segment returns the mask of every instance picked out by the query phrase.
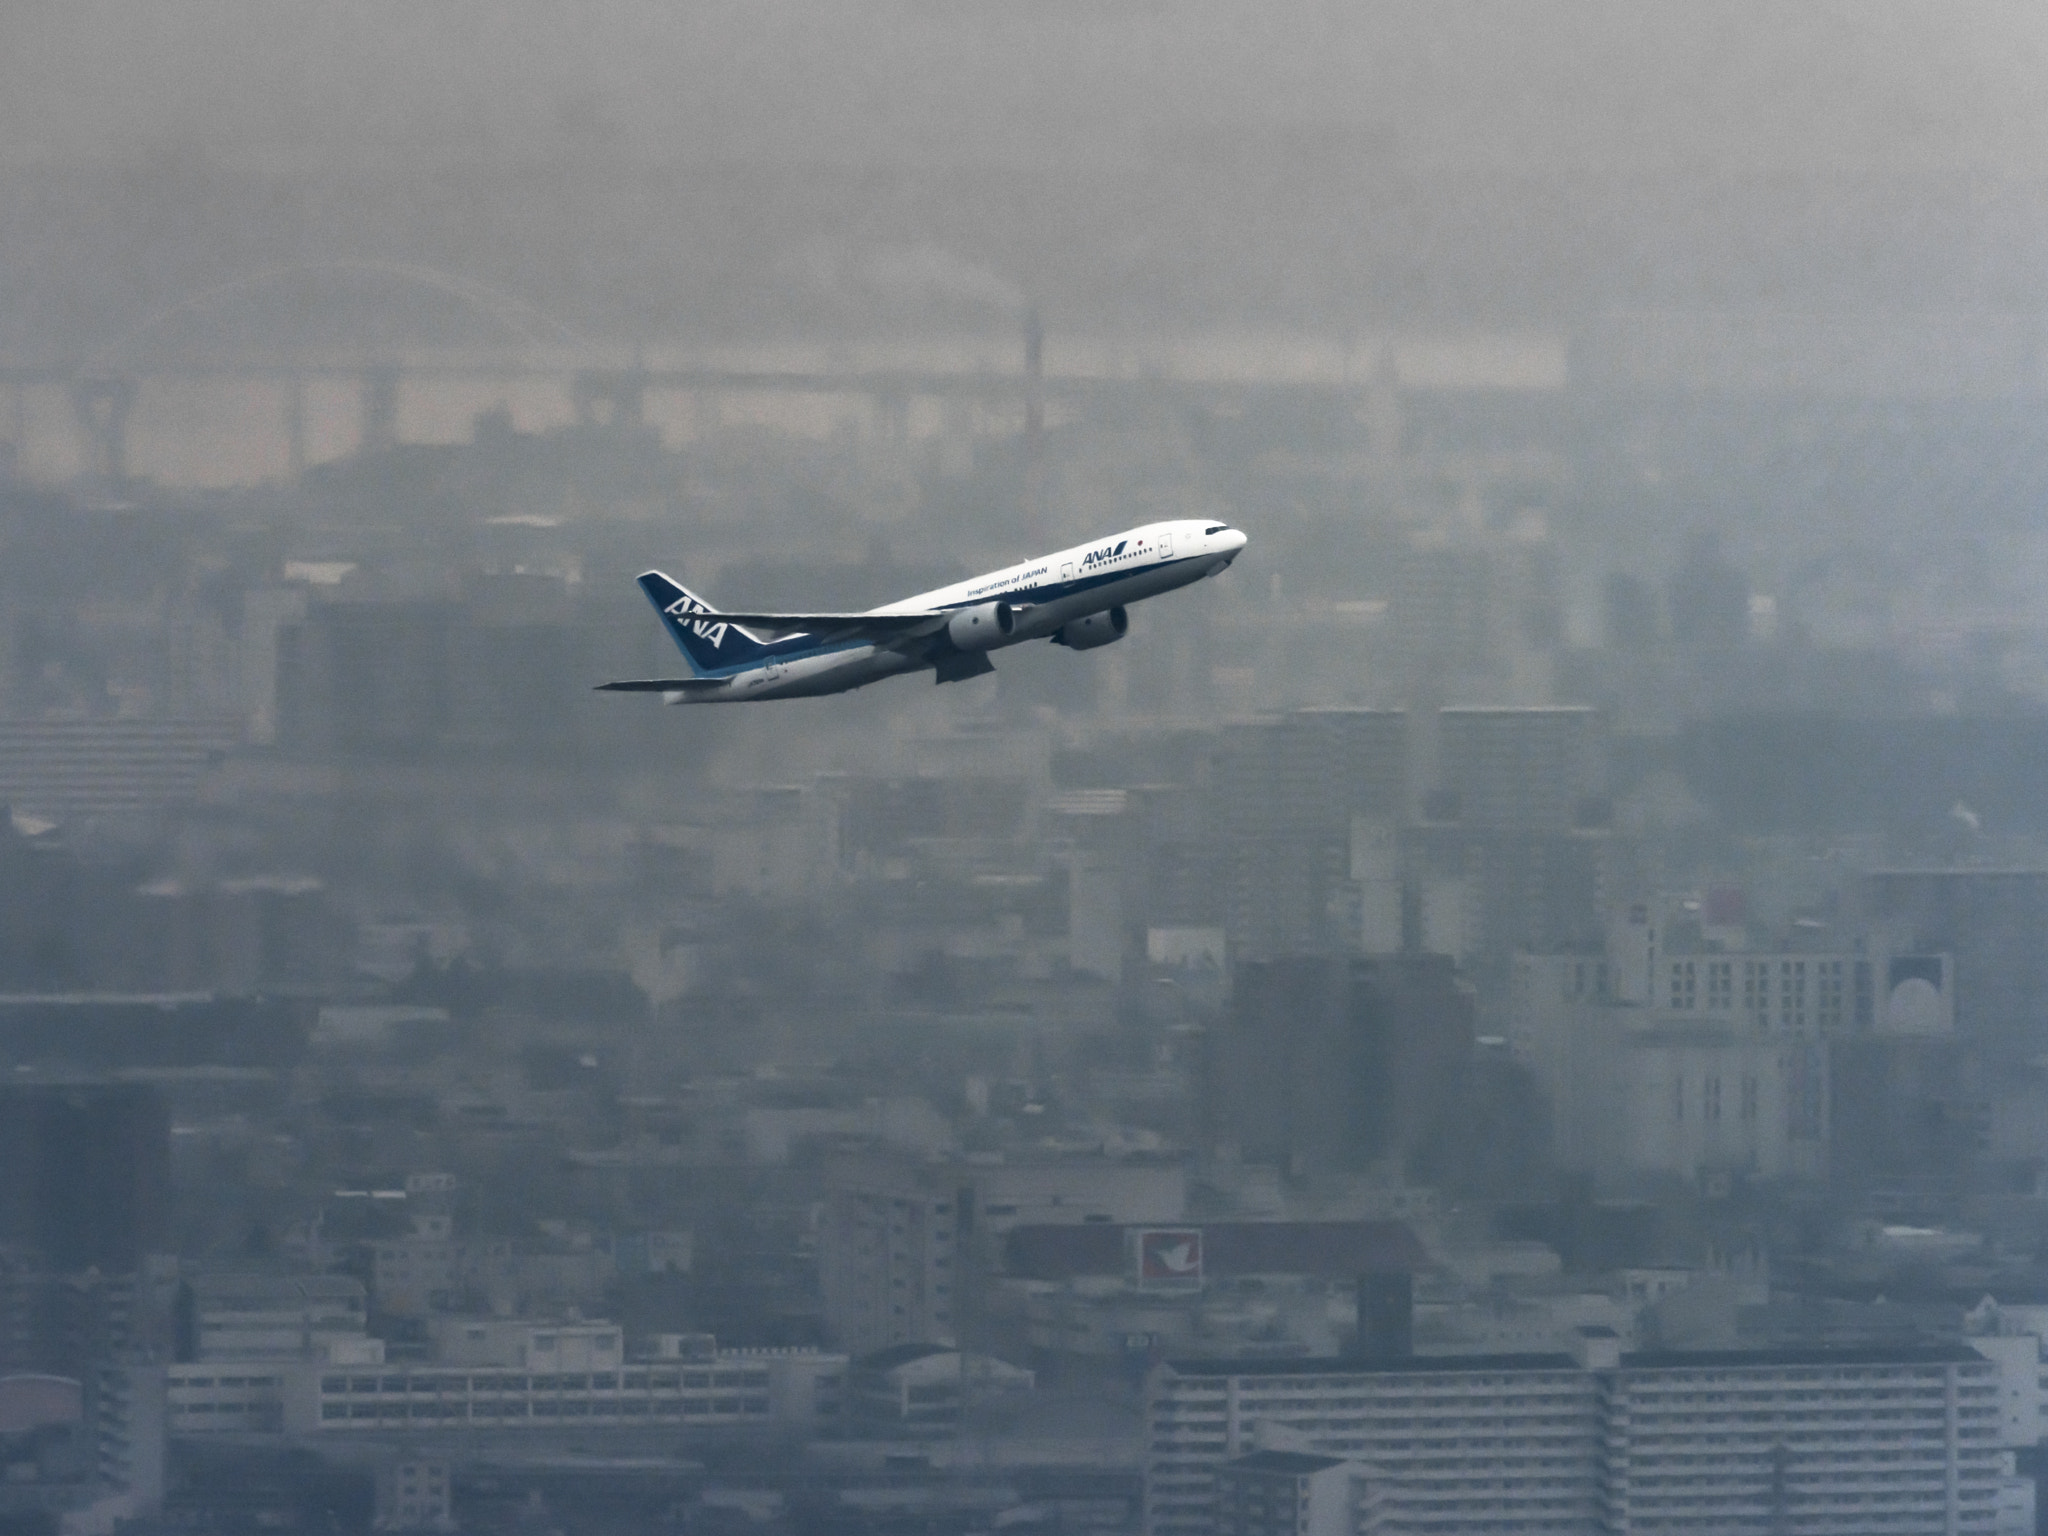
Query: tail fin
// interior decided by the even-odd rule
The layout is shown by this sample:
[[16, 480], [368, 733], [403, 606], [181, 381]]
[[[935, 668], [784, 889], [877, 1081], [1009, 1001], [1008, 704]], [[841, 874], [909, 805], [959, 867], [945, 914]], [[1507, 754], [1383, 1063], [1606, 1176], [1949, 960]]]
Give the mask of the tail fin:
[[733, 624], [717, 621], [716, 609], [659, 571], [648, 571], [636, 579], [659, 614], [664, 625], [694, 673], [701, 675], [725, 674], [761, 659], [771, 648], [749, 632]]

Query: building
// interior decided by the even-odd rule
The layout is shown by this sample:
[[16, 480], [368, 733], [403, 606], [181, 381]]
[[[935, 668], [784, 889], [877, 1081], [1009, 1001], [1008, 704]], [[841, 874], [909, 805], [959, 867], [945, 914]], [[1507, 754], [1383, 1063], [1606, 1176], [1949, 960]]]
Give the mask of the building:
[[1274, 1164], [1296, 1175], [1357, 1170], [1414, 1147], [1453, 1110], [1474, 1043], [1474, 1001], [1448, 959], [1440, 956], [1404, 955], [1352, 961], [1313, 957], [1240, 964], [1234, 976], [1230, 1008], [1211, 1036], [1204, 1089], [1205, 1134], [1211, 1145], [1232, 1144], [1245, 1162]]
[[1216, 1472], [1215, 1529], [1217, 1536], [1352, 1536], [1356, 1521], [1354, 1506], [1359, 1466], [1343, 1458], [1281, 1449], [1261, 1449], [1225, 1462]]
[[857, 1356], [900, 1345], [958, 1342], [964, 1299], [988, 1261], [980, 1245], [1024, 1224], [1116, 1224], [1177, 1221], [1186, 1207], [1186, 1172], [1178, 1159], [1088, 1156], [1027, 1158], [997, 1163], [915, 1162], [905, 1158], [850, 1159], [836, 1167], [828, 1193], [818, 1256], [826, 1319], [837, 1343]]
[[1512, 1529], [1580, 1535], [1597, 1519], [1600, 1426], [1597, 1382], [1568, 1355], [1418, 1358], [1369, 1364], [1342, 1360], [1172, 1362], [1156, 1367], [1147, 1385], [1146, 1536], [1206, 1536], [1215, 1523], [1221, 1466], [1256, 1449], [1259, 1433], [1285, 1432], [1316, 1453], [1356, 1461], [1373, 1488], [1374, 1516], [1360, 1531], [1434, 1530], [1467, 1534]]
[[1859, 1533], [1882, 1529], [1991, 1530], [2003, 1479], [1995, 1369], [1961, 1345], [1920, 1350], [1655, 1353], [1621, 1356], [1618, 1369], [1603, 1374], [1603, 1412], [1609, 1439], [1601, 1475], [1604, 1516], [1608, 1529], [1774, 1530]]
[[489, 1366], [545, 1372], [611, 1370], [621, 1367], [625, 1358], [623, 1331], [618, 1325], [602, 1321], [537, 1322], [512, 1318], [436, 1318], [434, 1332], [439, 1360], [449, 1365]]
[[71, 1378], [42, 1374], [0, 1374], [0, 1527], [34, 1526], [93, 1498], [95, 1465], [93, 1438], [85, 1417], [81, 1383]]
[[629, 1358], [619, 1326], [601, 1321], [542, 1322], [447, 1317], [436, 1321], [436, 1364], [403, 1366], [385, 1362], [379, 1339], [360, 1355], [338, 1347], [326, 1357], [296, 1349], [273, 1356], [186, 1363], [168, 1367], [169, 1421], [177, 1436], [311, 1434], [408, 1427], [414, 1430], [518, 1429], [570, 1422], [644, 1427], [651, 1423], [700, 1427], [769, 1426], [801, 1432], [837, 1419], [844, 1388], [845, 1356], [806, 1350], [721, 1351], [710, 1335], [660, 1336]]
[[380, 1530], [449, 1530], [454, 1528], [451, 1468], [446, 1460], [408, 1457], [380, 1463], [376, 1472], [373, 1528]]
[[1416, 895], [1416, 942], [1425, 950], [1454, 957], [1469, 971], [1495, 978], [1504, 974], [1515, 951], [1553, 952], [1589, 948], [1600, 941], [1614, 837], [1604, 828], [1534, 828], [1466, 825], [1455, 821], [1435, 821], [1404, 831], [1400, 838], [1403, 875]]
[[1517, 955], [1510, 982], [1508, 1041], [1551, 1101], [1552, 1155], [1562, 1168], [1592, 1173], [1606, 1186], [1619, 1187], [1642, 1175], [1815, 1178], [1827, 1171], [1832, 1122], [1829, 1063], [1840, 1036], [1823, 1032], [1850, 1028], [1856, 1016], [1855, 964], [1844, 957], [1705, 955], [1657, 960], [1655, 1006], [1634, 1006], [1617, 1001], [1621, 965], [1601, 954]]
[[305, 1358], [363, 1363], [372, 1345], [381, 1360], [381, 1341], [368, 1338], [365, 1288], [359, 1280], [347, 1275], [230, 1275], [197, 1276], [185, 1286], [178, 1308], [182, 1315], [177, 1353], [182, 1360], [208, 1363]]
[[1271, 1355], [1283, 1347], [1303, 1353], [1329, 1353], [1354, 1342], [1331, 1316], [1339, 1297], [1427, 1265], [1428, 1257], [1406, 1224], [1391, 1221], [1275, 1222], [1193, 1222], [1165, 1227], [1122, 1227], [1105, 1224], [1021, 1227], [1009, 1233], [1004, 1246], [1004, 1275], [989, 1306], [1020, 1322], [1034, 1364], [1061, 1370], [1087, 1361], [1121, 1367], [1180, 1352]]
[[168, 1421], [166, 1407], [166, 1369], [141, 1362], [102, 1365], [93, 1375], [87, 1397], [88, 1418], [94, 1435], [97, 1478], [113, 1510], [131, 1518], [151, 1514], [161, 1507], [165, 1488]]
[[0, 1085], [0, 1164], [8, 1173], [0, 1183], [0, 1246], [34, 1253], [52, 1270], [65, 1273], [96, 1269], [103, 1274], [133, 1274], [146, 1254], [164, 1250], [166, 1214], [170, 1204], [170, 1124], [167, 1104], [160, 1092], [150, 1085], [88, 1081]]
[[[232, 1363], [182, 1363], [166, 1367], [167, 1431], [176, 1436], [224, 1434], [273, 1434], [282, 1431], [286, 1360]], [[372, 1340], [376, 1360], [364, 1359], [359, 1364], [382, 1363], [382, 1340]]]
[[1215, 763], [1216, 828], [1224, 850], [1225, 928], [1233, 955], [1249, 961], [1284, 956], [1353, 953], [1359, 941], [1351, 853], [1354, 820], [1397, 827], [1407, 820], [1409, 799], [1408, 718], [1402, 711], [1323, 708], [1227, 728]]
[[416, 1317], [452, 1303], [461, 1279], [461, 1253], [444, 1217], [415, 1218], [415, 1231], [368, 1243], [371, 1269], [371, 1289], [380, 1315]]
[[1865, 919], [1903, 951], [1951, 954], [1954, 958], [1953, 1024], [1958, 1037], [2000, 1062], [2022, 1062], [2048, 1050], [2048, 1027], [2040, 1014], [2039, 999], [2048, 993], [2048, 951], [2038, 939], [2048, 928], [2048, 871], [1983, 869], [1894, 869], [1872, 871], [1864, 877], [1861, 893]]
[[755, 1429], [804, 1434], [839, 1418], [848, 1363], [844, 1354], [793, 1350], [717, 1350], [706, 1359], [631, 1359], [607, 1369], [551, 1369], [433, 1365], [351, 1370], [296, 1362], [284, 1369], [283, 1430], [293, 1437], [407, 1432], [415, 1434], [584, 1428]]
[[1367, 1488], [1355, 1529], [1361, 1532], [1692, 1532], [1866, 1536], [1873, 1531], [1993, 1532], [2006, 1474], [1999, 1439], [1996, 1367], [1963, 1345], [1864, 1351], [1793, 1350], [1623, 1354], [1611, 1330], [1583, 1329], [1576, 1354], [1430, 1357], [1380, 1361], [1169, 1362], [1156, 1368], [1148, 1384], [1147, 1536], [1215, 1529], [1226, 1464], [1257, 1448], [1258, 1435], [1284, 1435], [1316, 1454], [1356, 1461]]
[[842, 1171], [829, 1190], [819, 1249], [820, 1280], [826, 1319], [834, 1338], [853, 1355], [869, 1354], [896, 1345], [953, 1341], [957, 1336], [955, 1283], [960, 1255], [959, 1222], [962, 1206], [971, 1200], [971, 1187], [950, 1181], [941, 1169], [878, 1160]]
[[1436, 718], [1436, 782], [1432, 820], [1454, 821], [1468, 827], [1565, 830], [1603, 822], [1608, 770], [1607, 725], [1600, 711], [1584, 707], [1540, 708], [1444, 708]]
[[147, 1308], [139, 1305], [142, 1280], [134, 1273], [54, 1272], [34, 1260], [34, 1256], [0, 1252], [0, 1371], [51, 1372], [81, 1378], [98, 1362], [156, 1342], [148, 1336], [156, 1319]]
[[936, 1427], [957, 1423], [965, 1405], [993, 1395], [1031, 1391], [1035, 1384], [1034, 1373], [991, 1357], [936, 1345], [896, 1345], [855, 1363], [849, 1375], [848, 1412], [870, 1422], [913, 1427]]
[[1759, 1033], [1945, 1038], [1955, 1033], [1955, 961], [1948, 952], [1914, 952], [1899, 932], [1873, 931], [1853, 948], [1829, 951], [1758, 949], [1716, 938], [1696, 919], [1678, 923], [1653, 921], [1649, 904], [1638, 904], [1607, 932], [1605, 995], [1618, 1002], [1737, 1020]]

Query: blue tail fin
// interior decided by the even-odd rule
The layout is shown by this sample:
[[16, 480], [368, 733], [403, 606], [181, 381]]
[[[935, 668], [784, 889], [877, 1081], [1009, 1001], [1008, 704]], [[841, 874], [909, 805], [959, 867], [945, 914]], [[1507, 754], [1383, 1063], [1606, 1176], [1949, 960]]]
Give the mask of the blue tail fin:
[[763, 659], [771, 647], [738, 626], [719, 621], [710, 605], [657, 570], [639, 575], [638, 583], [660, 615], [664, 625], [694, 673], [701, 676], [725, 674]]

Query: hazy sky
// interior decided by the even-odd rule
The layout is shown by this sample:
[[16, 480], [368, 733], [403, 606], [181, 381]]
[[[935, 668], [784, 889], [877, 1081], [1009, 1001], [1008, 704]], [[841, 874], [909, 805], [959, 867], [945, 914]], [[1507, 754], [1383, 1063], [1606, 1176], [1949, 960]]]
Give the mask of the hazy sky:
[[567, 134], [614, 139], [646, 157], [1021, 162], [1144, 155], [1189, 126], [1354, 127], [1390, 136], [1404, 160], [1589, 171], [1636, 166], [1738, 171], [1916, 162], [2015, 176], [2048, 171], [2048, 7], [2022, 0], [1727, 0], [695, 0], [10, 0], [0, 11], [0, 155], [13, 160], [144, 158], [174, 148], [271, 164], [553, 153]]

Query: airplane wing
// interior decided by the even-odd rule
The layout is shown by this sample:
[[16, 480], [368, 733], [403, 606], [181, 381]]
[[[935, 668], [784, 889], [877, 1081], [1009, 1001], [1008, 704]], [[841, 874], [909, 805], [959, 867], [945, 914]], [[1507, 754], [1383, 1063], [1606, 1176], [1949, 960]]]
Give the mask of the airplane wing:
[[692, 678], [675, 679], [649, 679], [618, 681], [595, 685], [595, 691], [646, 692], [674, 692], [701, 691], [726, 687], [731, 680], [727, 678]]

